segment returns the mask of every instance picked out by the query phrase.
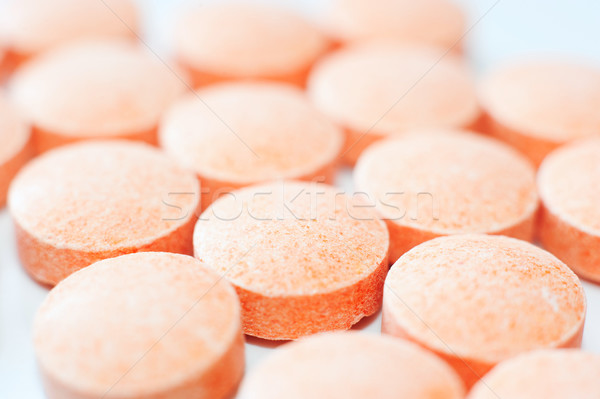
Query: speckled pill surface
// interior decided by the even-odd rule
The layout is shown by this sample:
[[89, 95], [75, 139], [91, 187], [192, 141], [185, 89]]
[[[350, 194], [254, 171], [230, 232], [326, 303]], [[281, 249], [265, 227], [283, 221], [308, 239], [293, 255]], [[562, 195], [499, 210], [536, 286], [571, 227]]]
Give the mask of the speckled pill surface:
[[318, 332], [347, 329], [364, 317], [373, 314], [380, 308], [383, 283], [388, 267], [388, 234], [385, 224], [377, 218], [375, 211], [358, 198], [349, 197], [330, 186], [322, 184], [282, 181], [247, 187], [219, 199], [203, 212], [195, 227], [194, 236], [194, 253], [197, 258], [222, 274], [235, 286], [241, 301], [244, 333], [271, 340], [293, 339]]
[[445, 49], [455, 48], [460, 49], [462, 37], [465, 30], [466, 19], [460, 7], [451, 1], [445, 0], [334, 0], [328, 14], [326, 26], [333, 37], [342, 43], [348, 43], [371, 40], [386, 39], [395, 40], [399, 42], [412, 42], [439, 46]]
[[6, 98], [4, 93], [0, 93], [0, 208], [6, 204], [6, 200], [9, 184], [21, 167], [29, 160], [32, 155], [31, 140], [31, 131], [30, 127], [19, 114], [16, 109]]
[[301, 17], [285, 9], [267, 5], [238, 3], [236, 4], [205, 4], [195, 9], [188, 10], [182, 14], [175, 31], [174, 46], [176, 55], [183, 67], [189, 72], [195, 86], [235, 79], [253, 79], [282, 81], [303, 86], [308, 72], [312, 65], [329, 47], [329, 41], [316, 27]]
[[192, 234], [199, 207], [199, 185], [194, 175], [177, 166], [161, 152], [147, 144], [116, 140], [112, 141], [92, 141], [74, 144], [51, 151], [35, 159], [20, 171], [9, 189], [9, 210], [14, 223], [18, 250], [22, 265], [35, 280], [44, 284], [53, 285], [75, 271], [99, 260], [131, 252], [158, 251], [192, 254]]
[[35, 145], [39, 153], [57, 146], [75, 141], [94, 138], [99, 139], [125, 138], [155, 143], [157, 125], [160, 117], [170, 103], [185, 89], [185, 85], [153, 55], [135, 44], [124, 41], [82, 41], [52, 50], [26, 64], [15, 74], [11, 84], [11, 92], [16, 103], [33, 123]]
[[584, 139], [557, 149], [546, 158], [539, 169], [538, 178], [538, 186], [543, 205], [538, 230], [538, 235], [543, 246], [562, 260], [580, 276], [596, 282], [600, 282], [600, 210], [598, 206], [600, 202], [600, 137]]
[[517, 62], [496, 68], [483, 79], [480, 89], [480, 97], [481, 103], [490, 120], [490, 132], [526, 154], [538, 166], [547, 154], [562, 144], [581, 138], [593, 135], [600, 135], [600, 115], [597, 111], [600, 107], [600, 67], [587, 64], [548, 59], [538, 59]]
[[273, 83], [223, 83], [189, 94], [174, 104], [164, 117], [159, 132], [160, 144], [172, 158], [198, 175], [203, 191], [202, 203], [205, 208], [221, 194], [244, 186], [275, 179], [298, 179], [332, 183], [337, 160], [343, 144], [343, 134], [335, 125], [313, 108], [302, 92], [292, 86]]
[[311, 73], [308, 84], [309, 95], [318, 108], [335, 122], [345, 129], [347, 137], [343, 157], [346, 162], [354, 164], [359, 155], [369, 144], [384, 137], [400, 135], [413, 128], [469, 128], [478, 125], [480, 114], [475, 89], [465, 64], [457, 57], [450, 55], [440, 58], [444, 52], [437, 48], [377, 42], [352, 46], [331, 54], [317, 64]]
[[346, 399], [362, 399], [368, 397], [383, 399], [401, 398], [406, 399], [462, 399], [464, 395], [464, 387], [461, 380], [450, 367], [430, 353], [409, 342], [376, 335], [370, 335], [354, 332], [322, 334], [306, 338], [283, 346], [256, 367], [242, 384], [239, 395], [240, 399], [277, 399], [285, 397], [290, 399], [311, 398]]
[[597, 380], [600, 373], [600, 355], [570, 349], [572, 350], [540, 350], [521, 355], [501, 363], [484, 377], [484, 381], [476, 384], [470, 393], [468, 399], [523, 399], [539, 398], [550, 399], [595, 399], [600, 397], [600, 385]]
[[453, 366], [469, 387], [499, 362], [531, 350], [580, 346], [585, 318], [586, 302], [583, 289], [577, 277], [565, 264], [549, 253], [529, 243], [509, 237], [484, 235], [462, 235], [436, 238], [416, 247], [401, 257], [390, 270], [386, 280], [384, 294], [382, 332], [411, 340], [433, 351]]
[[233, 288], [218, 275], [192, 257], [176, 254], [149, 252], [121, 256], [101, 261], [68, 277], [51, 291], [36, 314], [33, 330], [34, 349], [48, 399], [68, 398], [73, 399], [107, 398], [130, 399], [138, 398], [159, 399], [217, 399], [229, 397], [241, 379], [244, 368], [244, 342], [241, 328], [239, 303]]
[[0, 37], [7, 52], [7, 61], [15, 66], [30, 58], [58, 45], [84, 38], [124, 38], [133, 39], [138, 28], [138, 15], [134, 0], [51, 0], [9, 0], [4, 4], [0, 14]]
[[538, 203], [534, 168], [524, 156], [503, 143], [477, 134], [456, 130], [444, 130], [418, 131], [401, 138], [383, 140], [369, 147], [360, 157], [355, 169], [354, 178], [356, 190], [365, 193], [387, 223], [391, 239], [390, 262], [394, 262], [404, 253], [416, 245], [439, 236], [469, 233], [483, 233], [505, 235], [531, 241], [534, 234], [534, 224]]

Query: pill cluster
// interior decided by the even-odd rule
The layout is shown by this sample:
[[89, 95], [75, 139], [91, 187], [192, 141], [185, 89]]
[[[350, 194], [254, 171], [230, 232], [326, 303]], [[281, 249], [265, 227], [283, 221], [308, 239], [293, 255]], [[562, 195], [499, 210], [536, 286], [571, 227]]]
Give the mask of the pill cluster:
[[[468, 25], [461, 9], [447, 0], [332, 0], [329, 14], [319, 24], [276, 6], [231, 3], [194, 6], [182, 13], [172, 39], [172, 59], [161, 58], [141, 39], [138, 11], [131, 0], [13, 0], [4, 11], [0, 31], [0, 77], [7, 85], [0, 97], [0, 206], [8, 205], [21, 264], [30, 277], [50, 290], [33, 323], [33, 345], [46, 396], [51, 399], [328, 398], [482, 399], [487, 398], [600, 399], [600, 356], [580, 350], [586, 315], [586, 296], [579, 278], [600, 283], [600, 67], [561, 59], [533, 59], [506, 64], [474, 80], [462, 50]], [[245, 338], [284, 342], [257, 366], [245, 372]], [[381, 335], [345, 331], [380, 310], [382, 314]], [[343, 192], [333, 185], [339, 168], [353, 168], [354, 192]]]

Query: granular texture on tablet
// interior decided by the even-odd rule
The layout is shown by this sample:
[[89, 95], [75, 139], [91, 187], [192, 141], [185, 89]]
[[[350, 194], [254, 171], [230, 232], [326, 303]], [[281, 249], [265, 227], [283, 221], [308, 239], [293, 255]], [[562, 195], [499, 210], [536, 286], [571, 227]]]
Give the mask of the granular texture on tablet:
[[542, 203], [542, 209], [538, 231], [539, 238], [544, 247], [562, 260], [578, 274], [582, 277], [596, 282], [600, 280], [600, 138], [585, 139], [557, 149], [546, 158], [540, 168], [538, 176], [538, 185]]
[[388, 337], [351, 332], [322, 334], [304, 339], [282, 346], [254, 369], [250, 373], [243, 383], [239, 394], [240, 399], [272, 399], [287, 398], [292, 399], [317, 398], [340, 399], [362, 399], [368, 397], [382, 399], [464, 399], [464, 387], [462, 381], [448, 365], [430, 353], [407, 341], [393, 339]]
[[447, 0], [333, 0], [327, 21], [327, 28], [334, 38], [343, 43], [348, 43], [371, 40], [387, 39], [395, 40], [399, 42], [411, 42], [439, 46], [445, 49], [460, 49], [462, 37], [465, 31], [465, 17], [459, 6]]
[[431, 47], [423, 47], [377, 42], [352, 46], [331, 54], [316, 65], [311, 74], [308, 85], [308, 94], [319, 109], [346, 130], [347, 140], [343, 156], [346, 161], [353, 164], [362, 150], [375, 140], [390, 136], [396, 136], [416, 128], [463, 128], [475, 126], [478, 122], [480, 114], [475, 89], [465, 65], [459, 58], [450, 55], [440, 58], [442, 50]]
[[384, 277], [387, 271], [389, 238], [385, 224], [377, 218], [375, 211], [358, 198], [349, 197], [329, 185], [284, 181], [243, 188], [219, 199], [203, 212], [195, 227], [194, 236], [194, 252], [196, 257], [225, 276], [236, 288], [241, 301], [244, 332], [250, 335], [273, 340], [293, 339], [323, 331], [347, 329], [364, 317], [374, 313], [380, 308]]
[[180, 80], [153, 55], [140, 47], [126, 41], [83, 41], [50, 51], [24, 65], [14, 76], [12, 83], [12, 91], [16, 102], [33, 123], [36, 146], [39, 152], [70, 142], [86, 139], [126, 138], [155, 143], [157, 124], [164, 110], [185, 87]]
[[308, 72], [315, 60], [329, 48], [329, 41], [317, 28], [300, 16], [281, 8], [266, 5], [237, 3], [239, 4], [219, 4], [205, 5], [188, 11], [180, 17], [176, 30], [174, 46], [176, 55], [182, 65], [190, 74], [194, 85], [204, 85], [225, 80], [244, 79], [276, 80], [303, 86]]
[[124, 38], [133, 39], [138, 28], [138, 13], [134, 1], [128, 0], [51, 0], [8, 0], [0, 13], [0, 36], [7, 51], [7, 57], [12, 64], [16, 65], [40, 53], [58, 45], [84, 38]]
[[462, 130], [444, 130], [418, 131], [404, 137], [381, 141], [368, 148], [359, 158], [354, 175], [356, 190], [365, 193], [387, 223], [391, 239], [390, 261], [394, 262], [405, 252], [416, 245], [438, 236], [465, 233], [485, 233], [505, 235], [531, 241], [534, 233], [534, 221], [538, 205], [534, 168], [525, 157], [501, 142]]
[[24, 268], [39, 282], [54, 285], [73, 272], [98, 260], [132, 252], [157, 251], [192, 253], [192, 234], [199, 207], [198, 183], [194, 175], [178, 167], [169, 158], [149, 145], [124, 141], [92, 141], [70, 145], [48, 152], [29, 163], [15, 178], [9, 192], [9, 209], [14, 222], [19, 255]]
[[501, 363], [485, 376], [482, 382], [477, 383], [470, 393], [467, 399], [495, 399], [499, 398], [522, 399], [540, 398], [549, 399], [595, 399], [600, 397], [600, 385], [597, 380], [600, 373], [600, 355], [587, 353], [577, 350], [568, 350], [543, 350], [527, 353]]
[[3, 93], [0, 93], [0, 208], [5, 205], [9, 184], [19, 170], [32, 156], [31, 139], [31, 130], [29, 126], [19, 114], [15, 107], [7, 100]]
[[241, 328], [239, 303], [233, 288], [218, 275], [192, 257], [158, 252], [125, 255], [101, 261], [68, 277], [51, 291], [36, 314], [33, 329], [34, 348], [48, 398], [86, 399], [90, 398], [215, 399], [229, 397], [241, 379], [244, 367], [244, 342]]
[[491, 133], [512, 145], [527, 155], [538, 166], [547, 154], [562, 144], [581, 138], [600, 134], [600, 67], [579, 63], [554, 60], [528, 60], [506, 65], [489, 73], [482, 83], [480, 89], [480, 97], [482, 105], [489, 118]]
[[213, 86], [188, 95], [174, 104], [165, 116], [160, 128], [159, 139], [161, 146], [181, 165], [196, 172], [201, 182], [203, 194], [203, 207], [207, 206], [221, 194], [243, 186], [275, 179], [300, 179], [331, 183], [343, 142], [343, 133], [312, 106], [301, 91], [291, 86], [274, 83], [226, 83]]
[[585, 318], [586, 302], [583, 289], [576, 275], [564, 264], [549, 253], [527, 242], [503, 236], [473, 235], [461, 235], [436, 238], [424, 243], [407, 252], [393, 265], [386, 279], [384, 294], [382, 332], [414, 341], [438, 354], [457, 370], [467, 385], [471, 386], [497, 363], [521, 353], [536, 349], [580, 346]]

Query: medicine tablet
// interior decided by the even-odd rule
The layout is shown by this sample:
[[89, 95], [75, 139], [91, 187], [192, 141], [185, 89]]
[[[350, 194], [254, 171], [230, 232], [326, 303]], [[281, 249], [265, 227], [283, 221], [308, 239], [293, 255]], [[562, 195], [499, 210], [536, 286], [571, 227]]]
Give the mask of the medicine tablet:
[[234, 390], [242, 377], [244, 366], [244, 342], [241, 330], [239, 302], [233, 288], [225, 280], [192, 257], [174, 254], [153, 252], [126, 255], [101, 261], [68, 277], [52, 290], [36, 314], [33, 329], [34, 348], [48, 399], [69, 398], [73, 399], [104, 398], [132, 399], [137, 398], [201, 399], [226, 398]]
[[600, 397], [600, 385], [597, 378], [600, 374], [600, 356], [575, 350], [540, 350], [521, 355], [501, 363], [485, 376], [482, 382], [477, 383], [467, 398], [472, 399], [495, 399], [499, 398], [522, 399], [540, 398], [549, 399], [595, 399]]
[[345, 129], [347, 138], [343, 155], [346, 162], [353, 164], [363, 149], [376, 140], [393, 135], [397, 136], [415, 128], [461, 127], [466, 128], [475, 126], [479, 121], [480, 112], [477, 102], [475, 89], [464, 64], [460, 59], [451, 55], [443, 56], [437, 48], [407, 46], [388, 43], [369, 43], [345, 48], [325, 58], [315, 66], [308, 83], [309, 95], [320, 110]]
[[146, 144], [123, 141], [92, 141], [70, 145], [52, 151], [35, 159], [22, 169], [13, 182], [9, 192], [9, 209], [15, 225], [17, 245], [21, 263], [34, 279], [45, 284], [54, 285], [73, 272], [98, 260], [132, 252], [157, 251], [192, 253], [192, 234], [199, 206], [198, 183], [194, 175], [178, 167], [162, 153]]
[[455, 48], [460, 49], [462, 37], [465, 31], [465, 17], [461, 9], [451, 1], [443, 0], [334, 0], [332, 4], [327, 22], [327, 26], [331, 34], [342, 43], [381, 39], [392, 39], [401, 42], [412, 42], [439, 46], [445, 49]]
[[188, 10], [179, 20], [175, 34], [174, 50], [179, 61], [190, 74], [195, 85], [204, 85], [225, 80], [242, 79], [254, 79], [282, 81], [303, 86], [308, 72], [315, 60], [329, 48], [329, 41], [315, 26], [292, 12], [271, 5], [241, 4], [204, 4], [196, 9]]
[[275, 179], [291, 179], [314, 180], [328, 183], [332, 182], [337, 159], [343, 144], [343, 133], [312, 106], [300, 90], [288, 85], [268, 83], [225, 83], [201, 90], [196, 95], [191, 93], [177, 102], [166, 114], [160, 127], [159, 138], [162, 147], [181, 165], [196, 172], [200, 180], [203, 194], [202, 202], [204, 208], [221, 194], [243, 186]]
[[138, 13], [134, 1], [126, 0], [9, 0], [0, 14], [0, 34], [7, 51], [7, 59], [15, 66], [35, 55], [58, 45], [84, 38], [121, 38], [134, 39], [138, 24]]
[[450, 367], [430, 353], [409, 342], [375, 335], [370, 335], [354, 332], [321, 334], [282, 346], [254, 369], [243, 382], [239, 395], [240, 399], [318, 398], [339, 399], [361, 399], [369, 397], [383, 399], [460, 399], [464, 398], [464, 388], [461, 380]]
[[14, 76], [12, 83], [13, 96], [26, 115], [32, 120], [36, 147], [39, 152], [73, 141], [94, 138], [126, 138], [155, 143], [157, 124], [164, 110], [185, 87], [180, 80], [153, 55], [132, 43], [121, 41], [85, 41], [52, 50], [24, 65]]
[[538, 176], [538, 186], [543, 205], [539, 225], [538, 233], [543, 246], [562, 260], [578, 274], [584, 278], [600, 282], [600, 210], [598, 206], [600, 202], [600, 138], [588, 138], [560, 148], [551, 153], [541, 165]]
[[511, 236], [530, 241], [534, 233], [534, 223], [538, 202], [534, 169], [525, 157], [501, 142], [476, 134], [455, 130], [417, 131], [402, 138], [390, 139], [379, 142], [368, 148], [360, 157], [354, 175], [356, 191], [365, 193], [387, 223], [391, 239], [390, 262], [395, 262], [402, 254], [418, 244], [439, 236], [466, 233], [487, 233]]
[[357, 198], [346, 196], [329, 185], [284, 181], [243, 188], [217, 200], [202, 214], [196, 225], [194, 233], [194, 252], [196, 257], [225, 276], [236, 287], [242, 306], [243, 327], [246, 334], [272, 340], [292, 339], [323, 331], [347, 329], [364, 317], [373, 314], [380, 308], [383, 283], [387, 270], [388, 233], [385, 224], [379, 220], [373, 209]]
[[489, 117], [491, 133], [504, 140], [527, 155], [538, 166], [547, 154], [562, 144], [584, 137], [600, 134], [600, 68], [587, 65], [555, 60], [529, 60], [511, 64], [494, 70], [483, 80], [480, 91], [481, 103]]
[[30, 141], [31, 132], [30, 128], [20, 116], [14, 106], [5, 98], [4, 94], [0, 94], [0, 207], [5, 206], [9, 184], [19, 170], [32, 156], [31, 139]]
[[580, 347], [585, 317], [586, 303], [583, 289], [577, 277], [567, 266], [547, 252], [527, 242], [503, 236], [473, 235], [439, 237], [419, 245], [401, 257], [390, 270], [386, 280], [384, 293], [382, 331], [388, 334], [412, 340], [433, 351], [446, 360], [455, 368], [469, 387], [497, 363], [521, 353], [538, 348]]

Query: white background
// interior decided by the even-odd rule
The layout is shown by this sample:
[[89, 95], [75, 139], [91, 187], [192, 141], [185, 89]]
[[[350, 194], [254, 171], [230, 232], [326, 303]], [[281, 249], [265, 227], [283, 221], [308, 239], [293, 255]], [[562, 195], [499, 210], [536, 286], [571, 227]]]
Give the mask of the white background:
[[[555, 53], [590, 58], [600, 65], [600, 2], [595, 0], [471, 0], [461, 0], [470, 18], [470, 27], [479, 20], [467, 37], [467, 53], [477, 74], [499, 62], [526, 54]], [[0, 399], [38, 399], [43, 397], [36, 370], [33, 351], [31, 345], [31, 326], [33, 315], [47, 292], [26, 276], [19, 264], [16, 254], [12, 227], [6, 210], [0, 210]], [[150, 46], [161, 55], [168, 56], [169, 33], [178, 10], [182, 6], [193, 6], [196, 0], [138, 0], [144, 12], [145, 37]], [[600, 287], [584, 282], [588, 303], [588, 312], [583, 344], [584, 349], [600, 353]], [[271, 2], [290, 6], [317, 18], [327, 2], [315, 0], [280, 0]], [[272, 349], [273, 344], [255, 339], [249, 339], [247, 346], [247, 362], [249, 369]], [[380, 320], [378, 315], [359, 323], [359, 327], [370, 331], [379, 332]], [[343, 172], [338, 184], [351, 191], [349, 172]]]

